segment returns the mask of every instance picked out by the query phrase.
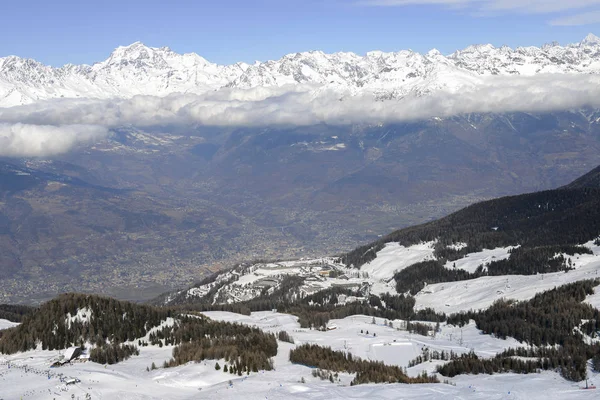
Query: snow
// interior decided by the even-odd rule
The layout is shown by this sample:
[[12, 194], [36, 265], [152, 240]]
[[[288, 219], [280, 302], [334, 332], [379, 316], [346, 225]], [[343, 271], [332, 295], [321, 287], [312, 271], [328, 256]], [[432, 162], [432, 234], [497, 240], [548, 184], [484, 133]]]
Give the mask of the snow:
[[[447, 246], [448, 249], [452, 249], [457, 251], [462, 250], [462, 249], [467, 247], [468, 245], [469, 244], [462, 242], [458, 242], [460, 243], [456, 243]], [[438, 119], [439, 121], [439, 118]]]
[[[364, 315], [356, 315], [340, 319], [331, 320], [328, 325], [337, 327], [333, 330], [321, 331], [301, 328], [295, 316], [274, 312], [254, 312], [249, 317], [228, 312], [215, 312], [203, 313], [210, 318], [216, 320], [241, 323], [257, 327], [267, 332], [276, 333], [283, 330], [292, 336], [297, 344], [310, 343], [332, 348], [334, 350], [349, 352], [364, 359], [383, 361], [388, 364], [407, 367], [409, 362], [421, 354], [423, 348], [448, 352], [451, 350], [458, 354], [467, 353], [474, 347], [478, 355], [489, 357], [510, 347], [517, 347], [520, 343], [513, 339], [501, 340], [481, 333], [472, 322], [462, 328], [442, 324], [440, 332], [436, 333], [435, 337], [412, 334], [403, 329], [405, 321], [396, 320], [390, 321], [377, 317], [373, 325], [373, 317]], [[409, 374], [416, 376], [422, 371], [417, 367], [415, 372], [409, 369]], [[429, 322], [433, 331], [435, 325]], [[387, 326], [392, 321], [392, 327]]]
[[[600, 246], [596, 246], [592, 241], [583, 245], [589, 248], [595, 253], [564, 257], [571, 259], [575, 270], [565, 272], [531, 275], [486, 276], [475, 279], [462, 281], [441, 283], [429, 285], [415, 296], [417, 309], [430, 307], [440, 312], [448, 313], [484, 309], [490, 306], [498, 299], [528, 300], [537, 294], [554, 288], [563, 285], [581, 280], [600, 278]], [[482, 253], [491, 254], [485, 252], [475, 253], [466, 258], [476, 260], [471, 264], [465, 261], [461, 265], [471, 269], [476, 264], [487, 257]], [[595, 295], [590, 297], [588, 301], [597, 302], [599, 298]], [[457, 260], [458, 269], [461, 260]], [[501, 254], [501, 249], [496, 249]]]
[[92, 310], [86, 307], [80, 309], [79, 309], [78, 309], [77, 313], [73, 316], [72, 317], [70, 313], [67, 313], [66, 322], [67, 327], [71, 328], [70, 327], [73, 322], [79, 322], [84, 323], [89, 322], [90, 319], [92, 315]]
[[64, 354], [64, 359], [70, 361], [73, 357], [77, 350], [77, 347], [71, 347], [67, 349], [66, 349]]
[[[96, 99], [129, 98], [139, 95], [165, 96], [175, 93], [202, 94], [225, 88], [251, 89], [262, 87], [286, 87], [292, 91], [299, 85], [311, 85], [318, 89], [337, 89], [352, 95], [373, 93], [382, 98], [400, 98], [409, 94], [423, 95], [440, 90], [455, 92], [474, 87], [482, 82], [481, 78], [496, 75], [520, 75], [529, 76], [542, 73], [579, 74], [599, 73], [600, 65], [596, 59], [600, 43], [597, 37], [588, 35], [581, 43], [564, 46], [552, 45], [511, 49], [506, 46], [498, 48], [491, 45], [474, 45], [446, 56], [435, 50], [422, 54], [407, 50], [392, 52], [372, 51], [363, 56], [348, 52], [328, 54], [316, 51], [289, 54], [277, 60], [249, 64], [216, 65], [194, 53], [178, 54], [165, 47], [159, 48], [149, 47], [139, 42], [119, 47], [105, 60], [92, 65], [66, 65], [60, 68], [49, 67], [33, 60], [12, 56], [0, 58], [0, 108], [33, 103], [42, 100], [65, 98], [92, 98]], [[333, 146], [330, 150], [341, 150]]]
[[16, 323], [4, 319], [0, 319], [0, 330], [11, 328], [16, 326], [20, 324]]
[[[224, 367], [224, 360], [210, 360], [164, 369], [161, 364], [171, 358], [173, 346], [154, 346], [140, 347], [140, 354], [113, 366], [100, 365], [90, 362], [76, 362], [61, 368], [48, 368], [64, 351], [35, 350], [11, 355], [0, 355], [0, 399], [18, 398], [39, 399], [82, 397], [89, 393], [93, 399], [249, 399], [348, 399], [357, 398], [396, 399], [400, 395], [405, 399], [465, 398], [474, 399], [589, 399], [598, 397], [596, 391], [581, 390], [585, 383], [570, 383], [554, 372], [527, 374], [465, 375], [447, 379], [450, 384], [402, 385], [394, 384], [349, 386], [354, 376], [343, 372], [334, 383], [313, 377], [311, 368], [289, 363], [289, 351], [299, 344], [310, 343], [350, 353], [356, 356], [406, 368], [410, 362], [425, 351], [442, 351], [460, 354], [473, 351], [480, 357], [491, 357], [508, 348], [521, 346], [515, 339], [504, 340], [483, 334], [472, 321], [463, 327], [441, 324], [438, 331], [426, 337], [405, 331], [406, 321], [385, 319], [359, 315], [329, 321], [328, 326], [336, 328], [324, 332], [300, 327], [297, 316], [270, 311], [256, 312], [249, 315], [213, 311], [204, 313], [214, 320], [242, 323], [273, 333], [284, 331], [294, 338], [295, 344], [280, 342], [273, 371], [263, 371], [240, 377], [215, 370], [215, 362]], [[498, 298], [526, 300], [543, 291], [578, 280], [596, 278], [600, 269], [600, 247], [589, 241], [586, 245], [594, 254], [567, 256], [575, 267], [573, 271], [540, 275], [485, 277], [471, 280], [430, 285], [416, 296], [416, 308], [430, 307], [446, 313], [489, 307]], [[389, 243], [378, 253], [378, 257], [361, 269], [361, 273], [368, 273], [373, 284], [372, 292], [393, 288], [392, 274], [416, 262], [433, 259], [434, 241], [406, 247], [396, 243]], [[343, 270], [334, 259], [324, 258], [250, 265], [246, 275], [228, 271], [227, 277], [237, 276], [239, 280], [224, 290], [237, 290], [266, 278], [287, 274], [319, 273], [324, 266], [332, 265]], [[481, 264], [508, 257], [511, 247], [484, 250], [455, 261], [457, 267], [471, 272]], [[423, 372], [432, 373], [443, 361], [433, 360], [406, 369], [409, 376], [417, 376]], [[92, 315], [89, 309], [79, 309], [75, 316], [68, 315], [67, 321], [86, 320]], [[595, 307], [600, 306], [600, 290], [585, 299]], [[73, 385], [64, 385], [57, 374], [82, 381]], [[151, 331], [175, 324], [174, 318], [169, 318]], [[600, 375], [588, 370], [590, 382], [600, 383]], [[328, 278], [315, 284], [325, 287], [338, 280]], [[0, 319], [0, 329], [18, 325]], [[146, 371], [154, 363], [159, 369]], [[428, 323], [433, 333], [436, 324]]]
[[510, 254], [510, 251], [517, 247], [510, 246], [510, 247], [490, 249], [486, 249], [475, 253], [469, 253], [466, 257], [453, 261], [449, 261], [445, 264], [445, 268], [453, 269], [455, 265], [457, 269], [461, 269], [471, 273], [474, 273], [477, 268], [481, 265], [485, 265], [493, 261], [497, 261], [509, 258]]
[[[162, 321], [159, 325], [154, 327], [149, 330], [148, 331], [146, 335], [142, 338], [143, 341], [148, 342], [149, 342], [151, 334], [156, 333], [167, 327], [172, 327], [175, 323], [175, 319], [171, 317], [166, 318], [168, 319]], [[134, 341], [135, 345], [136, 341]]]
[[[351, 386], [352, 374], [340, 374], [340, 381], [333, 383], [312, 377], [310, 368], [288, 362], [289, 351], [296, 345], [280, 342], [278, 354], [274, 359], [275, 371], [263, 371], [240, 377], [214, 370], [216, 361], [223, 367], [224, 360], [199, 362], [168, 369], [160, 368], [163, 361], [171, 358], [172, 346], [159, 347], [151, 346], [140, 348], [140, 355], [115, 365], [106, 366], [89, 362], [49, 369], [50, 364], [60, 352], [39, 350], [7, 356], [0, 356], [0, 398], [19, 399], [83, 398], [89, 393], [93, 399], [216, 399], [347, 399], [352, 398], [396, 399], [400, 395], [406, 400], [453, 398], [486, 399], [593, 399], [598, 393], [580, 390], [584, 383], [575, 384], [564, 380], [555, 372], [524, 375], [511, 374], [458, 376], [448, 380], [451, 384], [404, 385], [400, 384], [365, 385]], [[501, 340], [480, 333], [472, 322], [461, 329], [443, 324], [435, 337], [418, 335], [388, 327], [383, 319], [377, 318], [374, 325], [369, 316], [355, 316], [332, 321], [338, 329], [323, 332], [299, 328], [296, 316], [272, 312], [258, 312], [248, 316], [224, 312], [207, 312], [208, 316], [216, 320], [233, 321], [256, 326], [271, 332], [285, 330], [299, 343], [313, 343], [347, 351], [367, 359], [382, 360], [391, 364], [404, 365], [426, 348], [464, 353], [473, 348], [480, 356], [487, 357], [516, 344], [514, 340]], [[408, 369], [409, 375], [416, 376], [423, 370], [432, 372], [441, 361], [431, 361]], [[61, 383], [57, 374], [82, 381], [72, 386]], [[160, 367], [156, 370], [145, 371], [153, 362]], [[598, 374], [590, 372], [592, 382], [600, 380]], [[402, 321], [392, 321], [398, 327]], [[369, 336], [359, 331], [369, 331]]]
[[436, 258], [433, 256], [435, 242], [425, 242], [407, 247], [403, 246], [396, 242], [386, 243], [384, 248], [377, 253], [377, 257], [372, 261], [362, 266], [361, 271], [368, 273], [370, 278], [379, 281], [388, 281], [392, 279], [395, 273], [415, 263], [427, 260], [432, 260]]
[[595, 293], [587, 296], [585, 302], [591, 305], [595, 308], [596, 308], [600, 309], [600, 291], [597, 286], [595, 289]]
[[[337, 259], [332, 257], [305, 259], [272, 263], [259, 263], [250, 265], [242, 264], [217, 276], [215, 282], [191, 288], [179, 293], [184, 293], [187, 298], [204, 296], [217, 285], [222, 285], [218, 290], [215, 297], [215, 302], [226, 303], [238, 302], [252, 299], [258, 297], [262, 292], [263, 288], [270, 290], [276, 290], [282, 282], [283, 278], [290, 275], [302, 277], [306, 279], [298, 294], [302, 297], [333, 286], [341, 286], [354, 289], [360, 289], [365, 281], [357, 269], [348, 268]], [[344, 278], [329, 278], [330, 271], [336, 272]]]

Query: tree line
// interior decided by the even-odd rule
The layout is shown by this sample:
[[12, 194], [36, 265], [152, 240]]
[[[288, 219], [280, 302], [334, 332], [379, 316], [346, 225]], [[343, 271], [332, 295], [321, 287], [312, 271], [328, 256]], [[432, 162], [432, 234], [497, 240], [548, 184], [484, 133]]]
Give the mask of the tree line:
[[[584, 334], [596, 339], [600, 333], [600, 312], [589, 304], [583, 303], [587, 295], [594, 293], [594, 288], [600, 284], [600, 280], [586, 280], [565, 285], [536, 295], [531, 300], [522, 302], [500, 300], [484, 311], [454, 314], [448, 317], [448, 323], [461, 326], [473, 319], [482, 332], [501, 338], [513, 337], [521, 342], [534, 347], [526, 348], [510, 349], [491, 359], [480, 359], [474, 354], [465, 355], [443, 366], [438, 371], [444, 375], [449, 376], [464, 373], [489, 373], [510, 371], [520, 373], [527, 373], [542, 370], [557, 370], [568, 380], [578, 381], [585, 378], [588, 360], [600, 360], [600, 344], [587, 344], [584, 340]], [[515, 359], [516, 356], [533, 358], [530, 360]], [[582, 325], [582, 320], [589, 321]]]
[[28, 306], [24, 305], [18, 305], [0, 304], [0, 319], [4, 319], [9, 321], [18, 323], [23, 320], [24, 316], [34, 311], [35, 307]]
[[[90, 354], [90, 360], [102, 363], [116, 363], [139, 353], [138, 348], [130, 343], [137, 340], [139, 345], [148, 346], [147, 342], [140, 340], [147, 335], [150, 344], [159, 346], [174, 345], [173, 356], [166, 366], [178, 365], [191, 361], [225, 358], [237, 372], [273, 368], [270, 358], [277, 354], [277, 341], [274, 335], [265, 333], [258, 329], [239, 324], [213, 321], [201, 315], [192, 315], [169, 308], [161, 308], [127, 302], [99, 296], [67, 293], [47, 302], [31, 313], [25, 315], [19, 326], [5, 330], [0, 338], [0, 352], [6, 354], [35, 349], [40, 342], [44, 350], [59, 350], [89, 342], [93, 345]], [[172, 317], [172, 325], [163, 324]]]
[[167, 318], [173, 316], [173, 310], [165, 308], [157, 308], [149, 306], [116, 300], [111, 298], [85, 294], [65, 293], [41, 305], [37, 310], [24, 316], [20, 325], [6, 331], [0, 339], [0, 352], [7, 354], [35, 349], [39, 342], [44, 350], [53, 350], [62, 349], [77, 345], [87, 341], [100, 345], [107, 343], [118, 344], [137, 339], [146, 335], [151, 327], [158, 325]]
[[303, 365], [310, 367], [339, 372], [357, 373], [351, 384], [354, 385], [368, 383], [435, 383], [439, 382], [436, 377], [425, 374], [415, 378], [407, 376], [405, 372], [398, 366], [392, 366], [376, 361], [367, 361], [348, 353], [339, 351], [335, 351], [328, 347], [323, 347], [311, 344], [304, 344], [295, 348], [290, 351], [290, 362]]
[[150, 334], [149, 339], [150, 343], [156, 345], [175, 345], [172, 359], [164, 366], [171, 367], [184, 364], [191, 361], [199, 362], [205, 359], [225, 359], [240, 372], [245, 372], [272, 369], [272, 362], [270, 358], [277, 354], [277, 341], [274, 335], [266, 333], [257, 328], [239, 324], [213, 321], [201, 316], [191, 316], [181, 315], [173, 325], [164, 327]]

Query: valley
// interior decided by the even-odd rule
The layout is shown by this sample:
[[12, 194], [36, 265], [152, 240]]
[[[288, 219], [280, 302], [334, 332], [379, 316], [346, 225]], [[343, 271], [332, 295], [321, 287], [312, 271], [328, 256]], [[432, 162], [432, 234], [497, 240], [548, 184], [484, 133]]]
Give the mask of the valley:
[[[510, 115], [511, 125], [494, 126], [507, 118], [490, 116], [474, 127], [503, 136], [513, 127], [521, 133], [514, 143], [493, 144], [493, 135], [485, 146], [475, 147], [453, 133], [461, 120], [433, 120], [421, 123], [343, 129], [338, 127], [308, 127], [289, 130], [267, 129], [200, 129], [172, 134], [131, 129], [117, 132], [111, 139], [53, 159], [5, 159], [0, 216], [0, 245], [3, 255], [0, 295], [4, 302], [38, 302], [68, 290], [110, 294], [133, 300], [148, 300], [160, 292], [194, 283], [210, 273], [244, 261], [293, 259], [342, 253], [395, 229], [433, 220], [475, 202], [497, 196], [561, 186], [589, 169], [600, 151], [596, 124], [575, 113], [548, 116], [556, 121], [542, 133], [529, 131], [527, 125], [517, 125], [522, 118], [539, 119], [547, 116]], [[306, 144], [328, 143], [330, 147], [343, 142], [346, 146], [323, 151], [306, 148]], [[561, 126], [574, 123], [578, 128], [566, 137]], [[564, 152], [556, 153], [555, 146], [563, 146]], [[502, 152], [504, 160], [491, 157]], [[552, 137], [561, 144], [547, 141]]]
[[[40, 398], [68, 395], [90, 398], [202, 398], [206, 397], [237, 398], [241, 393], [250, 398], [330, 398], [395, 397], [400, 390], [407, 399], [428, 397], [511, 398], [549, 398], [547, 393], [533, 389], [538, 384], [553, 388], [552, 398], [593, 398], [595, 389], [583, 390], [600, 378], [598, 337], [600, 333], [598, 304], [600, 259], [597, 174], [600, 167], [557, 189], [506, 197], [477, 203], [437, 220], [395, 231], [351, 252], [336, 256], [277, 261], [243, 262], [212, 275], [186, 289], [169, 292], [144, 305], [84, 294], [63, 294], [37, 308], [2, 306], [1, 311], [16, 322], [0, 320], [0, 389], [1, 395]], [[84, 355], [60, 367], [50, 368], [76, 343], [84, 348]]]

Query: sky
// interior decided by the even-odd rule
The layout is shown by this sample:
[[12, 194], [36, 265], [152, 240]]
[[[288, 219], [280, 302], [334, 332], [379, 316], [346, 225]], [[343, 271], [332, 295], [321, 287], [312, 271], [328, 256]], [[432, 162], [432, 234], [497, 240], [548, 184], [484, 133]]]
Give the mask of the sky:
[[179, 53], [194, 52], [213, 62], [226, 65], [239, 61], [250, 62], [277, 59], [286, 54], [300, 51], [321, 50], [326, 52], [351, 51], [360, 54], [373, 50], [394, 51], [409, 49], [422, 52], [435, 48], [446, 54], [473, 44], [490, 43], [496, 46], [537, 46], [554, 41], [564, 44], [581, 41], [589, 32], [600, 34], [600, 0], [283, 0], [170, 0], [105, 0], [96, 2], [76, 0], [26, 0], [3, 2], [0, 29], [0, 56], [15, 55], [34, 59], [53, 66], [60, 66], [67, 63], [89, 64], [106, 59], [115, 47], [139, 41], [154, 47], [167, 46]]

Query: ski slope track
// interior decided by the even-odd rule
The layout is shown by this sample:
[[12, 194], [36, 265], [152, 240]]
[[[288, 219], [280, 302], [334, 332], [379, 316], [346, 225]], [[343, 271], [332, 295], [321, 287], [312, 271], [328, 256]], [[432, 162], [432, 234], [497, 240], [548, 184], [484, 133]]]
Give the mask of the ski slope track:
[[[430, 307], [437, 311], [449, 314], [464, 311], [486, 309], [499, 299], [527, 300], [542, 292], [570, 283], [582, 280], [600, 278], [600, 248], [591, 241], [583, 245], [592, 250], [594, 254], [578, 254], [574, 256], [564, 255], [567, 260], [571, 259], [575, 269], [571, 271], [532, 275], [520, 275], [486, 276], [470, 280], [447, 282], [429, 285], [415, 296], [417, 309]], [[499, 249], [492, 251], [484, 251], [480, 253], [473, 253], [462, 259], [455, 261], [456, 265], [469, 266], [469, 270], [476, 265], [483, 265], [490, 260], [490, 253], [500, 254], [507, 249]], [[589, 301], [597, 307], [600, 303], [598, 295], [594, 295]]]

